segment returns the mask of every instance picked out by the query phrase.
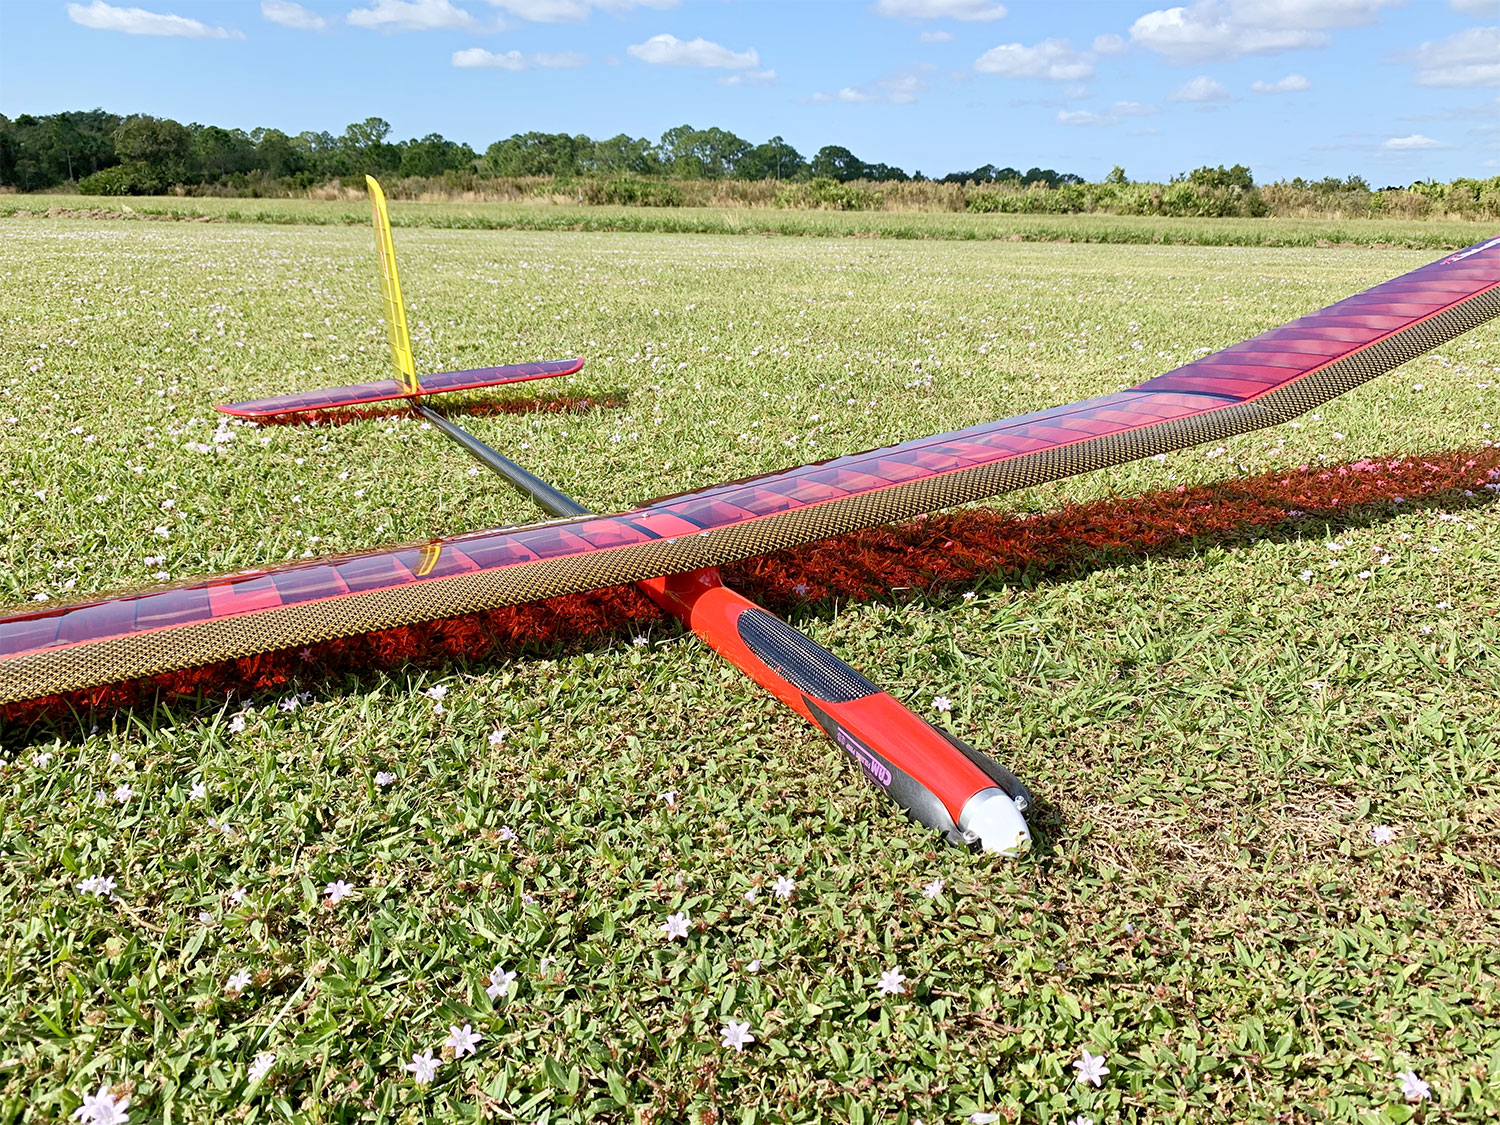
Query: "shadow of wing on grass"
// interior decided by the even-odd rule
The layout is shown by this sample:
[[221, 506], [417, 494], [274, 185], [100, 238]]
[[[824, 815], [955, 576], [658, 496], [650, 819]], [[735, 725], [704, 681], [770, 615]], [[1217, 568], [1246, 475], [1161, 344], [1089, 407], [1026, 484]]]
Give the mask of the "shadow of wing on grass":
[[[725, 566], [724, 578], [748, 596], [793, 620], [832, 613], [837, 602], [920, 597], [937, 607], [959, 603], [962, 592], [982, 582], [1026, 585], [1077, 577], [1102, 569], [1264, 541], [1283, 541], [1386, 522], [1401, 512], [1490, 504], [1500, 497], [1500, 446], [1277, 472], [1189, 488], [1185, 486], [1031, 514], [979, 508], [854, 533]], [[325, 694], [350, 690], [380, 671], [407, 665], [484, 664], [537, 654], [556, 657], [623, 644], [661, 621], [661, 612], [633, 587], [617, 587], [250, 657], [154, 678], [9, 706], [0, 714], [5, 742], [28, 741], [88, 725], [107, 712], [135, 708], [137, 721], [176, 722], [221, 711], [230, 698], [252, 704], [299, 690]]]

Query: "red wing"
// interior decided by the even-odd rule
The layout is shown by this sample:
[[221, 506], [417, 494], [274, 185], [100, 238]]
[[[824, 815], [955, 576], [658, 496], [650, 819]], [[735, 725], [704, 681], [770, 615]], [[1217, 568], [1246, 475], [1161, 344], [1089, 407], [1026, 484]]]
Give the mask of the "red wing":
[[411, 398], [452, 391], [469, 390], [576, 373], [584, 366], [582, 358], [501, 366], [423, 376], [417, 394], [404, 393], [393, 379], [291, 394], [218, 406], [217, 410], [234, 416], [257, 419], [283, 414], [353, 406], [394, 399]]
[[1500, 239], [1492, 240], [1132, 388], [1115, 394], [652, 502], [631, 512], [465, 535], [418, 545], [284, 567], [0, 619], [0, 703], [148, 676], [206, 663], [715, 565], [1286, 421], [1500, 314]]

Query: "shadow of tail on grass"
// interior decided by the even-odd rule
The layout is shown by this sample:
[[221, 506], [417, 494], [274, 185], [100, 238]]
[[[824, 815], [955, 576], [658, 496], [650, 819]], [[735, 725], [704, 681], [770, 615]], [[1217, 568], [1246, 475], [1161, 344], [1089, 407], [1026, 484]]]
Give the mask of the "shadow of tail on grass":
[[[623, 409], [630, 398], [625, 390], [612, 390], [589, 396], [565, 394], [554, 394], [525, 398], [484, 397], [452, 402], [446, 400], [441, 404], [448, 413], [475, 417], [545, 413], [560, 414], [581, 414], [599, 410]], [[357, 422], [397, 418], [414, 419], [418, 416], [412, 408], [399, 402], [366, 407], [348, 407], [274, 415], [256, 421], [259, 426], [341, 426]]]
[[[871, 600], [903, 589], [938, 599], [981, 580], [1020, 574], [1041, 577], [1076, 574], [1156, 557], [1180, 556], [1208, 547], [1319, 533], [1308, 520], [1338, 527], [1369, 526], [1415, 508], [1493, 502], [1500, 493], [1500, 445], [1492, 447], [1295, 470], [1066, 507], [1033, 515], [978, 509], [858, 532], [724, 567], [725, 580], [774, 611], [793, 616], [806, 612], [809, 602]], [[196, 708], [217, 709], [226, 698], [280, 691], [288, 685], [336, 684], [342, 676], [401, 666], [513, 656], [529, 651], [597, 647], [620, 640], [662, 615], [632, 587], [618, 587], [236, 660], [136, 682], [15, 704], [0, 709], [0, 735], [26, 737], [35, 728], [66, 728], [93, 714], [175, 700]]]

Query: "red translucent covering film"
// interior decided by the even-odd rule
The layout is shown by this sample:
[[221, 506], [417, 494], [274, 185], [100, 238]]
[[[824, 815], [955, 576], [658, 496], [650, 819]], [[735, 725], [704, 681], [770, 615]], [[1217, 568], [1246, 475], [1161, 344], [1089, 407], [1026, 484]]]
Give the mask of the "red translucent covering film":
[[[0, 619], [0, 698], [31, 698], [52, 684], [78, 684], [84, 671], [37, 683], [38, 654], [58, 653], [111, 638], [161, 636], [176, 647], [141, 658], [140, 667], [160, 668], [165, 659], [202, 662], [400, 624], [697, 569], [1209, 440], [1274, 424], [1320, 404], [1500, 314], [1500, 243], [1499, 237], [1119, 393], [658, 500], [626, 513], [484, 532], [228, 577]], [[241, 619], [232, 651], [217, 657], [220, 631], [199, 625]]]
[[422, 376], [420, 389], [415, 395], [402, 392], [393, 379], [304, 392], [218, 406], [218, 411], [244, 418], [264, 418], [283, 414], [354, 406], [395, 399], [419, 397], [438, 393], [476, 389], [577, 373], [584, 365], [582, 358], [500, 366]]

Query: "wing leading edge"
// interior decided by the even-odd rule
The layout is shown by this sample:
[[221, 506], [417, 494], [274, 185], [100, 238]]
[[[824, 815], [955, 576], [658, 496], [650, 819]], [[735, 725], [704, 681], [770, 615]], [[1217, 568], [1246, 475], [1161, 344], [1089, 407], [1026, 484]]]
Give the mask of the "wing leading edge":
[[1283, 326], [1115, 394], [650, 502], [630, 512], [463, 535], [421, 544], [241, 574], [0, 619], [0, 704], [113, 683], [243, 656], [716, 565], [1284, 422], [1392, 369], [1500, 314], [1500, 242], [1498, 238], [1435, 262]]

